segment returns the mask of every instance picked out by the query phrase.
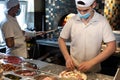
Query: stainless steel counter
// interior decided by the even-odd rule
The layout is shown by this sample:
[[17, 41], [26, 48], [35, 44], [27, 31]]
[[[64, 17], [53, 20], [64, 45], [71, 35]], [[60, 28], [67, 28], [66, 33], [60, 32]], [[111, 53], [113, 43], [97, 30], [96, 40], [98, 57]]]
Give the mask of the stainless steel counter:
[[[36, 43], [40, 45], [50, 46], [55, 47], [59, 47], [58, 42], [58, 41], [51, 40], [45, 39], [38, 39], [40, 40], [36, 40]], [[120, 48], [117, 48], [116, 50], [116, 54], [113, 55], [116, 56], [120, 57]], [[67, 47], [70, 47], [70, 42], [66, 42]], [[105, 49], [106, 45], [102, 45], [102, 50]]]
[[[41, 71], [45, 71], [46, 72], [55, 74], [59, 75], [60, 72], [64, 70], [65, 70], [65, 66], [62, 66], [54, 64], [47, 63], [39, 60], [28, 60], [30, 59], [26, 60], [26, 61], [30, 61], [32, 63], [36, 64], [39, 68]], [[105, 74], [93, 73], [86, 73], [87, 77], [87, 80], [113, 80], [113, 76], [103, 75]]]
[[[42, 45], [55, 47], [59, 47], [58, 44], [58, 42], [53, 40], [41, 39], [40, 40], [36, 40], [36, 43]], [[66, 44], [69, 48], [70, 45], [70, 42], [66, 42]]]

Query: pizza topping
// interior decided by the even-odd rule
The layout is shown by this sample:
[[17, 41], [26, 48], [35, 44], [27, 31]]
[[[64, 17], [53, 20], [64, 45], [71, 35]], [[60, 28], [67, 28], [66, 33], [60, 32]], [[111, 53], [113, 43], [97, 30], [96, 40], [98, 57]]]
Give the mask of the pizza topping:
[[9, 56], [5, 58], [4, 57], [4, 61], [8, 63], [16, 64], [20, 64], [22, 61], [22, 59], [18, 57], [14, 56]]
[[33, 76], [37, 74], [35, 71], [29, 70], [19, 70], [14, 72], [16, 73], [16, 74], [24, 76]]
[[84, 74], [79, 71], [75, 70], [72, 71], [64, 71], [60, 73], [60, 77], [63, 78], [74, 78], [76, 80], [87, 80], [85, 79], [84, 79], [83, 75]]
[[7, 74], [4, 76], [12, 80], [20, 80], [22, 77], [11, 74]]
[[20, 69], [20, 67], [12, 65], [13, 64], [1, 64], [2, 69], [5, 71], [14, 71]]

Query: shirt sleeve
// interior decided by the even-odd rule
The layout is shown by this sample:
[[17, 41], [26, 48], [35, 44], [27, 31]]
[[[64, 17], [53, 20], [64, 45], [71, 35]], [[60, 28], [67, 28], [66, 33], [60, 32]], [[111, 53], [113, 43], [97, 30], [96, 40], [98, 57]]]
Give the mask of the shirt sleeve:
[[13, 26], [11, 24], [7, 22], [7, 23], [4, 24], [2, 30], [5, 38], [14, 37], [14, 30], [13, 32], [14, 28], [13, 30], [11, 26]]
[[105, 43], [116, 40], [115, 37], [115, 35], [114, 35], [111, 27], [108, 21], [106, 19], [105, 23], [106, 23], [104, 27], [103, 34], [103, 40]]
[[72, 19], [69, 19], [63, 28], [60, 34], [60, 37], [65, 39], [69, 39], [70, 37], [71, 30], [72, 24]]

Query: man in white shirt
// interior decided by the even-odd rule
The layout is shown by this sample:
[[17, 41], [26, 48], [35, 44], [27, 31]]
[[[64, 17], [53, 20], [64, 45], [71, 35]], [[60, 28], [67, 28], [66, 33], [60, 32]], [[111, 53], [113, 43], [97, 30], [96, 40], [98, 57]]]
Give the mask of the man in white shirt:
[[10, 54], [16, 56], [27, 58], [28, 57], [26, 44], [25, 39], [26, 41], [25, 37], [26, 38], [25, 36], [34, 37], [38, 35], [42, 35], [44, 33], [40, 32], [28, 32], [22, 31], [20, 27], [16, 18], [16, 16], [17, 16], [19, 15], [21, 10], [20, 9], [20, 5], [18, 0], [9, 0], [6, 4], [8, 11], [7, 16], [6, 14], [6, 19], [3, 23], [2, 30], [5, 40], [7, 46], [10, 50]]
[[[59, 46], [64, 57], [66, 62], [66, 67], [71, 70], [75, 68], [76, 65], [77, 69], [83, 72], [91, 71], [94, 72], [99, 72], [101, 69], [100, 63], [104, 60], [106, 59], [113, 54], [116, 48], [116, 46], [115, 37], [112, 31], [111, 27], [105, 17], [104, 17], [95, 11], [94, 9], [96, 6], [96, 1], [94, 0], [75, 0], [76, 6], [78, 13], [69, 20], [65, 25], [62, 30], [60, 34], [60, 36], [58, 40], [59, 44]], [[69, 52], [67, 49], [65, 42], [66, 39], [70, 39], [71, 40], [70, 53]], [[107, 47], [101, 53], [101, 47], [102, 41], [106, 43], [107, 45]]]

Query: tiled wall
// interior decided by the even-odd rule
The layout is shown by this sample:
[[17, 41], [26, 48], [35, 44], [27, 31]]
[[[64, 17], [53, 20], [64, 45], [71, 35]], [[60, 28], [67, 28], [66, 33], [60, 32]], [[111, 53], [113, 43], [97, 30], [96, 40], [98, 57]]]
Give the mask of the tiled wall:
[[45, 20], [47, 29], [50, 29], [57, 28], [58, 24], [59, 21], [61, 17], [69, 13], [75, 13], [76, 11], [74, 0], [46, 0], [45, 4], [46, 8], [45, 12], [46, 10], [46, 22]]
[[[76, 13], [76, 11], [75, 0], [45, 0], [45, 5], [46, 11], [45, 9], [46, 17], [45, 15], [46, 21], [45, 19], [46, 30], [48, 30], [53, 29], [58, 27], [58, 23], [62, 16], [63, 16], [70, 13]], [[109, 8], [110, 5], [107, 5], [112, 3], [114, 2], [106, 2], [105, 4], [105, 1], [112, 1], [110, 0], [97, 0], [97, 4], [98, 2], [96, 9], [98, 12], [106, 16], [110, 22], [111, 26], [114, 27], [118, 27], [119, 29], [120, 24], [119, 26], [120, 22], [120, 16], [118, 14], [120, 13], [119, 9], [120, 7], [119, 3], [120, 5], [120, 0], [112, 0], [114, 1], [118, 1], [113, 5], [112, 9], [113, 8], [112, 10], [114, 10], [111, 12], [116, 11], [116, 13], [112, 13], [113, 14], [111, 15], [115, 15], [109, 18], [109, 16], [111, 13], [106, 14], [105, 15], [104, 8], [110, 9]], [[109, 12], [111, 11], [109, 10], [108, 10]]]
[[114, 30], [120, 30], [120, 0], [105, 0], [105, 4], [104, 13], [106, 18], [107, 16], [107, 18], [109, 21], [111, 25]]

